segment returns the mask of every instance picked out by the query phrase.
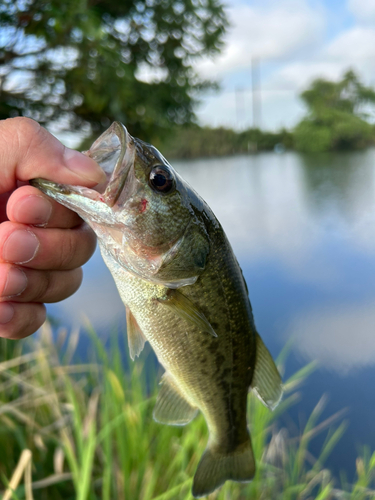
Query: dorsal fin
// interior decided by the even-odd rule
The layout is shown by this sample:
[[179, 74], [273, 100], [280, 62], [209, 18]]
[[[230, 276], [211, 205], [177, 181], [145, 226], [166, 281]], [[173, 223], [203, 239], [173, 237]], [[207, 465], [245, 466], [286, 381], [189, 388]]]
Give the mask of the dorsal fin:
[[163, 376], [161, 382], [161, 387], [158, 395], [153, 413], [154, 420], [159, 423], [171, 425], [184, 425], [190, 422], [198, 413], [198, 409], [193, 407], [183, 396], [174, 382], [171, 376], [166, 372]]
[[256, 359], [251, 388], [262, 402], [266, 406], [272, 410], [276, 408], [282, 397], [283, 391], [282, 381], [279, 373], [270, 353], [269, 352], [258, 333], [256, 333]]
[[198, 328], [204, 332], [208, 332], [211, 336], [217, 337], [216, 333], [207, 319], [201, 311], [197, 307], [193, 302], [180, 292], [176, 290], [170, 290], [166, 299], [158, 299], [159, 303], [160, 303], [169, 307], [178, 315], [182, 318], [195, 324]]
[[127, 331], [129, 352], [130, 358], [134, 361], [135, 357], [140, 355], [144, 347], [146, 340], [136, 320], [133, 315], [128, 306], [126, 306], [126, 313]]

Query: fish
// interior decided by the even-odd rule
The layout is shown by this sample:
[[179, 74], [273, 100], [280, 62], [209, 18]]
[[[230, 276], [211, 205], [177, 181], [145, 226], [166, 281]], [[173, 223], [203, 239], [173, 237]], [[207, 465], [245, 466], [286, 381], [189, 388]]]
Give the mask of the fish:
[[273, 410], [281, 400], [283, 389], [281, 378], [273, 359], [256, 330], [246, 282], [223, 228], [208, 205], [181, 177], [155, 147], [131, 136], [123, 124], [115, 122], [93, 144], [86, 154], [97, 162], [106, 174], [106, 181], [93, 189], [56, 183], [43, 179], [33, 179], [30, 183], [58, 202], [79, 214], [96, 233], [103, 258], [113, 277], [126, 310], [127, 332], [130, 358], [134, 359], [141, 354], [146, 341], [150, 344], [164, 370], [152, 417], [161, 424], [186, 425], [200, 412], [204, 415], [209, 432], [208, 444], [197, 467], [192, 484], [192, 493], [195, 498], [206, 496], [229, 480], [248, 483], [255, 475], [255, 462], [247, 420], [247, 394], [251, 389], [269, 409]]

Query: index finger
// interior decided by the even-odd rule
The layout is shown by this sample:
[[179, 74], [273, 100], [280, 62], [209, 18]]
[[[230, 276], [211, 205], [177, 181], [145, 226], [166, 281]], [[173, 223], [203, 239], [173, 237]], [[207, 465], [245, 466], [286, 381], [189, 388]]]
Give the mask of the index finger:
[[18, 117], [0, 121], [0, 163], [1, 167], [0, 184], [0, 194], [13, 190], [17, 187], [17, 181], [27, 181], [33, 178], [40, 177], [59, 183], [82, 185], [92, 187], [104, 180], [105, 175], [97, 163], [83, 154], [67, 148], [51, 134], [36, 122], [28, 118]]

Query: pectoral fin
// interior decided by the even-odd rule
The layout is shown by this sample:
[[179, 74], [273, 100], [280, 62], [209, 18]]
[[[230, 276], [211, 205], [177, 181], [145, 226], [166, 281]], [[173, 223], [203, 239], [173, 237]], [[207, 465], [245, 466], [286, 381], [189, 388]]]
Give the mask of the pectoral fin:
[[144, 347], [146, 340], [142, 332], [139, 327], [137, 322], [129, 308], [126, 305], [126, 311], [127, 331], [129, 352], [130, 358], [134, 361], [135, 357], [140, 355]]
[[276, 408], [282, 397], [283, 389], [281, 378], [279, 373], [270, 353], [264, 344], [260, 336], [256, 333], [256, 359], [254, 373], [251, 388], [263, 403], [266, 406], [272, 410]]
[[164, 305], [171, 308], [174, 312], [182, 318], [195, 324], [198, 328], [204, 332], [207, 332], [216, 338], [218, 336], [207, 319], [201, 311], [185, 296], [177, 290], [171, 290], [166, 299], [158, 299], [159, 302]]
[[160, 391], [158, 395], [153, 413], [154, 420], [159, 423], [171, 425], [184, 425], [190, 422], [198, 413], [198, 409], [191, 406], [186, 400], [180, 392], [169, 374], [165, 373], [162, 378]]

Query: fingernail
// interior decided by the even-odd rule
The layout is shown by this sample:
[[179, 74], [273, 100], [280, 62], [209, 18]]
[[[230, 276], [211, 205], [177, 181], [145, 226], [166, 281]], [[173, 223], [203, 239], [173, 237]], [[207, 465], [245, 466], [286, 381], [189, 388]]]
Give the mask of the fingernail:
[[3, 247], [2, 257], [6, 261], [19, 264], [23, 264], [32, 260], [35, 256], [38, 250], [40, 244], [39, 241], [34, 233], [28, 230], [15, 230], [7, 239]]
[[49, 220], [51, 216], [52, 212], [52, 205], [49, 200], [41, 196], [34, 195], [30, 195], [20, 200], [14, 208], [14, 216], [17, 221], [22, 223], [36, 225], [45, 225]]
[[0, 324], [5, 324], [10, 322], [14, 315], [14, 309], [12, 305], [8, 303], [4, 302], [0, 304]]
[[27, 287], [28, 281], [25, 273], [20, 269], [15, 267], [11, 267], [8, 272], [6, 282], [2, 294], [3, 297], [12, 297], [20, 295]]
[[87, 156], [77, 151], [65, 147], [64, 156], [64, 160], [66, 167], [72, 171], [76, 174], [85, 179], [98, 184], [106, 180], [106, 176], [104, 172], [96, 162]]

